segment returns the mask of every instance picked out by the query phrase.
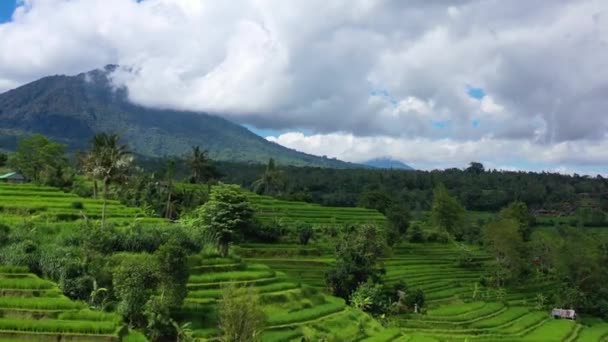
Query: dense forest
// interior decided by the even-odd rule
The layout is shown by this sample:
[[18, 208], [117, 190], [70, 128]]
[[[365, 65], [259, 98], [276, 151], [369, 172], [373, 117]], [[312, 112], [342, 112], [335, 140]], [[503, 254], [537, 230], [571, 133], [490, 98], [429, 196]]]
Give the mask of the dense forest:
[[[471, 162], [469, 168], [426, 171], [384, 170], [367, 168], [338, 170], [328, 168], [308, 167], [274, 166], [279, 172], [277, 188], [269, 193], [283, 199], [305, 201], [330, 206], [345, 206], [350, 207], [360, 205], [362, 195], [372, 193], [389, 198], [387, 200], [405, 204], [413, 211], [420, 210], [425, 211], [430, 209], [433, 197], [433, 190], [441, 183], [469, 210], [480, 211], [497, 211], [514, 201], [522, 201], [537, 214], [556, 216], [571, 216], [583, 211], [608, 210], [608, 181], [599, 175], [593, 177], [585, 175], [568, 175], [553, 173], [519, 172], [495, 170], [486, 170], [481, 163]], [[252, 189], [254, 184], [266, 170], [268, 165], [220, 162], [214, 164], [224, 182], [237, 184]], [[152, 171], [163, 170], [164, 161], [151, 159], [142, 160], [143, 167]], [[185, 177], [187, 168], [183, 161], [178, 160], [177, 173]], [[604, 220], [599, 220], [596, 225], [604, 224]]]

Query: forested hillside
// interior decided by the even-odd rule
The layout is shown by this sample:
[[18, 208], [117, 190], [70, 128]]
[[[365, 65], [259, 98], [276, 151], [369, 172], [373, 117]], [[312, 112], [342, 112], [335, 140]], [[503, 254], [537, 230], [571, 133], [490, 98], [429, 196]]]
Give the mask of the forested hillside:
[[108, 77], [116, 66], [109, 66], [102, 70], [96, 70], [74, 76], [50, 76], [9, 91], [0, 95], [0, 149], [15, 149], [18, 137], [35, 133], [41, 133], [65, 144], [72, 150], [84, 150], [94, 134], [102, 131], [120, 134], [134, 152], [147, 156], [182, 156], [193, 146], [199, 145], [208, 150], [212, 158], [219, 160], [266, 162], [270, 156], [288, 165], [306, 165], [341, 168], [355, 167], [357, 165], [298, 152], [268, 141], [256, 135], [245, 128], [222, 118], [204, 113], [189, 112], [141, 107], [130, 102], [125, 89], [115, 89]]

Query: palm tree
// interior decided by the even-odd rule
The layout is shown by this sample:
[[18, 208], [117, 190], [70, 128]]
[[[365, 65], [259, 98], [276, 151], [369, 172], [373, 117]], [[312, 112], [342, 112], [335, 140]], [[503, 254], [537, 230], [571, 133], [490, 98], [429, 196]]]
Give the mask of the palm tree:
[[199, 146], [193, 146], [191, 153], [187, 156], [186, 161], [189, 167], [191, 172], [191, 176], [190, 178], [192, 183], [205, 182], [212, 178], [214, 174], [213, 168], [211, 165], [207, 150], [201, 150]]
[[172, 200], [173, 188], [173, 179], [175, 172], [176, 163], [174, 159], [169, 159], [167, 163], [167, 168], [165, 174], [167, 191], [168, 195], [167, 196], [167, 200], [165, 210], [165, 218], [170, 219], [174, 212], [174, 208]]
[[103, 189], [102, 227], [105, 227], [108, 188], [111, 183], [120, 182], [125, 180], [131, 167], [133, 159], [130, 153], [127, 149], [126, 145], [121, 145], [119, 136], [115, 134], [100, 133], [95, 135], [91, 142], [91, 149], [84, 159], [84, 168], [89, 176], [96, 180], [102, 181]]
[[261, 178], [257, 180], [252, 184], [254, 192], [258, 194], [267, 194], [265, 195], [281, 194], [282, 190], [284, 190], [285, 185], [285, 181], [283, 172], [276, 169], [275, 163], [274, 159], [270, 158], [266, 169]]

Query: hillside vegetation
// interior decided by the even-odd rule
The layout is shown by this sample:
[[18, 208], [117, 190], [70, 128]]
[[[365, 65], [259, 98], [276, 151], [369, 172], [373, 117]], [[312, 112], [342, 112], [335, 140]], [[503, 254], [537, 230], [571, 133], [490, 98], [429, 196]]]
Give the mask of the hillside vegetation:
[[14, 150], [20, 137], [37, 133], [46, 135], [69, 146], [72, 151], [86, 149], [90, 139], [96, 132], [118, 132], [135, 152], [144, 156], [182, 156], [194, 145], [206, 146], [212, 158], [220, 160], [264, 163], [271, 157], [287, 165], [302, 165], [342, 168], [355, 167], [356, 165], [332, 159], [301, 153], [270, 142], [239, 125], [219, 117], [202, 113], [147, 108], [130, 103], [125, 89], [116, 90], [108, 77], [117, 66], [108, 66], [102, 70], [96, 70], [74, 76], [54, 76], [46, 77], [0, 95], [0, 149]]

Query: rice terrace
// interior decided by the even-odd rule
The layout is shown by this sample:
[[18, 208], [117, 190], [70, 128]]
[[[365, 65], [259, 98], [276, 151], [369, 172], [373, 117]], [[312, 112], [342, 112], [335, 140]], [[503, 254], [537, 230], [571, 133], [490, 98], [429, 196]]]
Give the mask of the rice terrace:
[[0, 342], [470, 342], [475, 341], [608, 342], [608, 1], [392, 0], [0, 0]]

